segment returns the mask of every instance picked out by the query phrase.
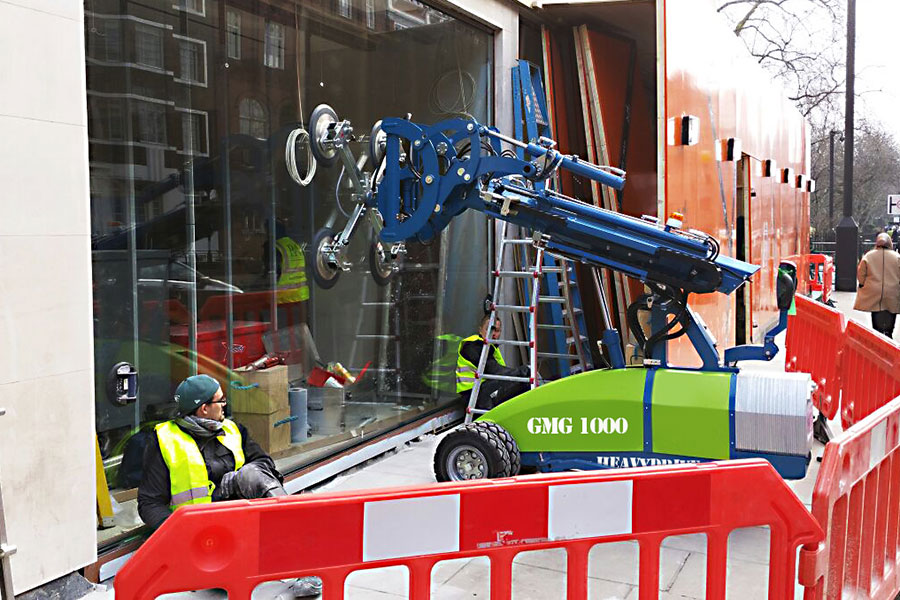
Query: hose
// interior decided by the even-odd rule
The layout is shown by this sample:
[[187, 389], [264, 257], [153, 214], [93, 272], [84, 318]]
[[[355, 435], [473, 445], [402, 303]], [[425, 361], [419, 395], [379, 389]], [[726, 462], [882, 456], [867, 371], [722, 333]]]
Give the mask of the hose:
[[[286, 141], [285, 152], [285, 161], [288, 172], [292, 179], [301, 186], [306, 187], [312, 182], [316, 171], [317, 162], [312, 152], [311, 145], [311, 140], [308, 132], [303, 127], [298, 127], [289, 134]], [[302, 177], [299, 172], [296, 161], [296, 146], [298, 141], [305, 142], [307, 148], [308, 166], [306, 175]]]

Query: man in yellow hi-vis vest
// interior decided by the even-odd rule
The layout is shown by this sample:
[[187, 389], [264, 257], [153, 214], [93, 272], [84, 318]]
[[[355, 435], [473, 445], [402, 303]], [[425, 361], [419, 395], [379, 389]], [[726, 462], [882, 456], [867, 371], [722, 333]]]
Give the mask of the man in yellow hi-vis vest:
[[[243, 498], [247, 499], [285, 495], [282, 475], [278, 472], [272, 459], [250, 438], [246, 428], [225, 417], [226, 398], [218, 382], [207, 374], [187, 377], [176, 389], [175, 396], [179, 417], [157, 425], [144, 453], [143, 470], [138, 492], [138, 510], [142, 520], [154, 530], [160, 526], [170, 514], [182, 506]], [[317, 578], [302, 578], [289, 583], [295, 596], [315, 596], [321, 592], [321, 581]]]
[[[485, 341], [488, 337], [487, 327], [490, 321], [490, 315], [484, 315], [478, 333], [463, 339], [459, 346], [456, 375], [456, 390], [467, 402], [475, 383], [477, 368]], [[482, 382], [478, 396], [477, 408], [488, 410], [511, 398], [527, 391], [530, 387], [528, 383], [516, 381], [506, 381], [487, 379]], [[492, 343], [484, 370], [486, 374], [519, 377], [529, 377], [529, 367], [525, 365], [515, 368], [507, 367], [498, 347]], [[489, 339], [494, 340], [500, 339], [502, 328], [500, 320], [496, 318]]]

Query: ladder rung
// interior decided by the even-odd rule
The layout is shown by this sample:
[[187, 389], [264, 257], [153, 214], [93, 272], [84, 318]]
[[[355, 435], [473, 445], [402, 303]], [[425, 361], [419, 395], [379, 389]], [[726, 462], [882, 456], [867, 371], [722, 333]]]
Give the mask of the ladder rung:
[[496, 340], [490, 340], [491, 344], [519, 346], [529, 347], [532, 343], [528, 341], [510, 340], [498, 339]]
[[[569, 344], [574, 344], [575, 340], [574, 336], [570, 336], [566, 338], [566, 343]], [[589, 341], [587, 337], [583, 335], [579, 335], [578, 337], [578, 341], [580, 342], [584, 342]]]
[[521, 382], [530, 383], [531, 379], [528, 377], [512, 376], [496, 375], [485, 373], [481, 375], [481, 379], [488, 380], [510, 381], [517, 382]]
[[399, 338], [400, 337], [395, 335], [381, 334], [357, 334], [356, 337], [358, 339], [386, 339], [390, 340]]
[[571, 366], [570, 370], [570, 374], [574, 374], [583, 372], [583, 368], [580, 364], [576, 364]]
[[529, 238], [527, 239], [507, 239], [503, 240], [503, 243], [518, 245], [529, 245], [533, 244], [533, 240]]
[[552, 358], [574, 360], [578, 360], [579, 356], [575, 354], [562, 353], [546, 352], [537, 352], [538, 357]]
[[435, 300], [435, 296], [431, 294], [418, 294], [416, 295], [411, 295], [406, 297], [406, 300], [411, 301], [431, 300]]
[[566, 299], [562, 297], [550, 296], [539, 296], [539, 302], [547, 303], [560, 304], [565, 304]]
[[487, 410], [472, 408], [473, 409], [467, 409], [467, 411], [471, 414], [479, 414], [477, 415], [484, 414], [490, 411]]
[[[583, 312], [581, 308], [575, 307], [570, 310], [572, 310], [572, 314], [577, 315], [582, 314]], [[566, 312], [570, 309], [564, 307], [563, 311]]]
[[528, 306], [512, 305], [505, 305], [497, 304], [493, 306], [497, 310], [515, 312], [531, 312], [532, 307]]
[[540, 270], [544, 273], [562, 273], [562, 267], [545, 266]]
[[367, 307], [378, 307], [391, 306], [392, 303], [388, 302], [364, 302], [363, 301], [362, 306]]
[[567, 331], [571, 329], [571, 327], [567, 325], [542, 324], [541, 324], [537, 324], [538, 329], [555, 330], [565, 330]]
[[505, 277], [513, 277], [530, 278], [534, 277], [534, 271], [494, 271], [494, 276]]

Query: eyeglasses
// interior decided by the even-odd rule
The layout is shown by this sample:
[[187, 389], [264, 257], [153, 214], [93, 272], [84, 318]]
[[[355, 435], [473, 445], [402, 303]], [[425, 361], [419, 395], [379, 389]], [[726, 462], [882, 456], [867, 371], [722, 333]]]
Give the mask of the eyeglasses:
[[227, 403], [227, 399], [223, 397], [222, 399], [218, 400], [210, 401], [209, 404], [223, 404], [223, 405]]

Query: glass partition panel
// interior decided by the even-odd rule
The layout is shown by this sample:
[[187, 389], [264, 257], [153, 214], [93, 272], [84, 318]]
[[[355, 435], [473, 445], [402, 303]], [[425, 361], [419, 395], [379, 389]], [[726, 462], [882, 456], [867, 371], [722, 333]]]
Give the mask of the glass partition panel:
[[[411, 114], [414, 121], [430, 123], [464, 113], [491, 123], [491, 34], [416, 0], [351, 1], [85, 0], [85, 16], [90, 150], [97, 430], [108, 485], [117, 503], [116, 527], [100, 532], [101, 544], [140, 526], [134, 507], [143, 451], [157, 424], [176, 416], [173, 389], [187, 376], [203, 372], [216, 378], [224, 388], [230, 413], [286, 472], [440, 409], [456, 399], [454, 377], [458, 341], [475, 330], [486, 292], [488, 224], [481, 214], [464, 214], [430, 245], [412, 243], [387, 282], [370, 274], [372, 249], [377, 239], [368, 221], [361, 222], [348, 252], [351, 268], [326, 290], [311, 275], [315, 237], [342, 230], [355, 204], [339, 167], [320, 166], [306, 187], [290, 176], [285, 147], [292, 130], [305, 125], [314, 106], [326, 103], [355, 125], [354, 154], [367, 153], [369, 130], [379, 118]], [[120, 361], [136, 365], [141, 380], [136, 402], [117, 404], [110, 373]], [[296, 149], [300, 172], [306, 169], [306, 149]], [[343, 387], [322, 386], [329, 372]]]

